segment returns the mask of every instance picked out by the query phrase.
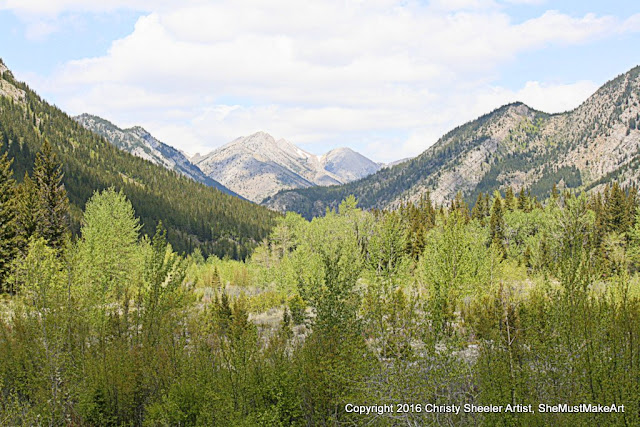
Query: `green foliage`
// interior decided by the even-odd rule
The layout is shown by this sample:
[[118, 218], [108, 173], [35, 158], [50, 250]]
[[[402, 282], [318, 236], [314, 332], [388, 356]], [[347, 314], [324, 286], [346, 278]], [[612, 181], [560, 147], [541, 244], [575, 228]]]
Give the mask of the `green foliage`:
[[84, 216], [81, 231], [82, 236], [77, 245], [78, 261], [81, 265], [82, 274], [79, 278], [80, 285], [86, 288], [88, 298], [99, 296], [103, 301], [113, 298], [119, 302], [128, 291], [124, 289], [132, 284], [140, 283], [142, 271], [140, 267], [143, 261], [138, 244], [139, 222], [135, 215], [131, 204], [122, 192], [116, 192], [112, 188], [94, 194], [87, 204]]
[[151, 343], [155, 343], [159, 340], [165, 326], [167, 317], [173, 315], [172, 311], [183, 303], [181, 285], [186, 273], [186, 266], [184, 262], [171, 248], [166, 239], [166, 231], [160, 223], [152, 240], [151, 247], [144, 265], [144, 280], [145, 286], [143, 290], [144, 303], [144, 325], [147, 332], [147, 340]]
[[429, 290], [430, 310], [435, 334], [451, 334], [454, 318], [454, 313], [461, 298], [467, 295], [471, 295], [475, 290], [486, 288], [491, 285], [497, 261], [492, 251], [488, 251], [484, 245], [485, 235], [482, 230], [473, 225], [467, 226], [463, 217], [458, 213], [454, 211], [450, 216], [440, 218], [440, 222], [436, 228], [432, 230], [421, 263], [423, 267], [425, 282]]
[[316, 311], [316, 323], [322, 327], [334, 327], [339, 324], [346, 325], [353, 321], [358, 304], [355, 288], [363, 263], [358, 243], [358, 225], [363, 213], [356, 208], [355, 199], [343, 201], [338, 212], [329, 212], [325, 218], [313, 220], [305, 232], [295, 254], [299, 291], [301, 296]]
[[[603, 198], [565, 193], [541, 206], [517, 198], [512, 210], [502, 209], [500, 227], [496, 206], [492, 222], [488, 197], [481, 197], [473, 220], [458, 203], [437, 212], [430, 203], [393, 212], [362, 212], [352, 197], [324, 217], [307, 222], [297, 215], [287, 215], [250, 261], [243, 262], [195, 253], [185, 259], [174, 252], [161, 225], [152, 239], [138, 237], [140, 223], [124, 192], [110, 189], [94, 193], [87, 205], [78, 242], [55, 250], [44, 239], [32, 237], [13, 263], [12, 277], [16, 292], [0, 303], [0, 421], [10, 425], [291, 425], [635, 425], [639, 423], [640, 285], [633, 261], [639, 242], [640, 211], [632, 222], [617, 222], [611, 188]], [[555, 403], [582, 404], [625, 404], [625, 413], [608, 414], [516, 413], [426, 413], [347, 414], [345, 404], [381, 405], [386, 404], [493, 405]], [[504, 253], [490, 241], [492, 229], [506, 247]], [[624, 190], [625, 205], [632, 206], [632, 190]], [[419, 228], [417, 217], [429, 221], [433, 213], [433, 222]], [[421, 245], [413, 245], [416, 234], [424, 232]], [[503, 202], [497, 193], [493, 205]], [[417, 260], [413, 252], [423, 245]]]
[[39, 153], [37, 154], [33, 174], [34, 181], [37, 191], [38, 206], [35, 215], [35, 235], [43, 238], [53, 247], [57, 249], [61, 248], [67, 236], [69, 224], [69, 203], [63, 181], [62, 167], [47, 140], [45, 140]]
[[306, 302], [297, 294], [288, 299], [288, 307], [290, 311], [292, 320], [295, 325], [300, 325], [304, 323], [306, 319]]
[[7, 159], [7, 153], [0, 155], [0, 292], [8, 288], [7, 280], [10, 269], [10, 265], [17, 253], [19, 245], [18, 236], [16, 212], [16, 195], [15, 182], [11, 176], [11, 161]]
[[494, 203], [491, 209], [491, 214], [489, 226], [490, 232], [490, 245], [495, 247], [504, 255], [506, 254], [505, 239], [505, 227], [503, 213], [503, 207], [501, 199], [498, 194], [494, 199]]
[[38, 191], [34, 182], [26, 172], [23, 181], [18, 185], [16, 201], [16, 216], [19, 238], [20, 249], [23, 250], [31, 237], [35, 235], [37, 220], [36, 214], [39, 206]]
[[640, 206], [636, 210], [634, 225], [630, 232], [630, 238], [631, 242], [630, 247], [630, 256], [634, 263], [640, 268]]

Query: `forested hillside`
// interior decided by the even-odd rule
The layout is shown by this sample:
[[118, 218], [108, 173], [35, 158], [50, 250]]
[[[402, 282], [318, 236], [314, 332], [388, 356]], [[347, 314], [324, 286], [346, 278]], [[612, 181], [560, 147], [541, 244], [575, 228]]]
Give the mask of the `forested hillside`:
[[296, 211], [307, 217], [322, 215], [327, 207], [335, 208], [345, 197], [353, 193], [365, 208], [395, 208], [405, 202], [417, 202], [428, 190], [435, 203], [450, 203], [459, 190], [467, 202], [473, 202], [479, 193], [506, 189], [509, 185], [517, 190], [524, 188], [539, 198], [546, 198], [555, 184], [562, 188], [590, 189], [615, 180], [625, 185], [640, 180], [640, 67], [636, 67], [604, 85], [586, 101], [573, 111], [552, 115], [536, 111], [521, 103], [507, 105], [452, 130], [418, 157], [376, 173], [358, 181], [339, 186], [321, 187], [284, 191], [266, 200], [264, 204], [282, 211]]
[[64, 174], [63, 180], [71, 206], [71, 227], [74, 232], [79, 232], [82, 210], [93, 191], [112, 187], [122, 190], [130, 200], [141, 220], [143, 233], [152, 234], [160, 220], [167, 229], [167, 237], [176, 251], [190, 251], [199, 247], [204, 254], [228, 255], [233, 258], [244, 258], [257, 243], [267, 236], [277, 215], [266, 209], [228, 195], [117, 149], [101, 137], [85, 129], [66, 114], [42, 99], [24, 84], [15, 80], [9, 70], [0, 61], [0, 152], [8, 152], [9, 159], [13, 159], [12, 169], [17, 180], [22, 181], [26, 173], [31, 173], [36, 154], [46, 139], [62, 163]]

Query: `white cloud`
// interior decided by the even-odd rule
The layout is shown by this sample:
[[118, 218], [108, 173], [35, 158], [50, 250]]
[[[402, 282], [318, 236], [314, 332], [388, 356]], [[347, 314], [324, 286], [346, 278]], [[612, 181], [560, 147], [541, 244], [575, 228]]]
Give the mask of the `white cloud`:
[[55, 95], [57, 103], [72, 113], [92, 112], [123, 125], [141, 124], [159, 138], [188, 152], [203, 151], [259, 129], [320, 150], [320, 144], [348, 143], [383, 162], [420, 153], [447, 130], [516, 98], [540, 109], [553, 112], [573, 108], [596, 87], [592, 82], [562, 83], [529, 82], [518, 91], [495, 87], [501, 66], [518, 56], [551, 45], [576, 45], [637, 28], [638, 16], [623, 22], [609, 16], [572, 17], [552, 10], [515, 25], [500, 5], [491, 0], [436, 1], [426, 5], [416, 1], [384, 0], [330, 0], [319, 2], [292, 0], [253, 0], [171, 2], [113, 0], [101, 3], [76, 0], [0, 0], [0, 7], [33, 18], [55, 20], [59, 14], [106, 11], [128, 8], [145, 11], [129, 36], [113, 42], [107, 55], [66, 62], [48, 82], [47, 91]]
[[546, 0], [503, 0], [503, 2], [508, 4], [523, 5], [539, 5], [543, 4], [547, 2]]
[[522, 89], [517, 92], [513, 98], [521, 101], [534, 108], [544, 112], [553, 113], [568, 111], [576, 107], [589, 96], [598, 89], [598, 85], [591, 81], [581, 81], [571, 84], [547, 84], [534, 81], [529, 81]]

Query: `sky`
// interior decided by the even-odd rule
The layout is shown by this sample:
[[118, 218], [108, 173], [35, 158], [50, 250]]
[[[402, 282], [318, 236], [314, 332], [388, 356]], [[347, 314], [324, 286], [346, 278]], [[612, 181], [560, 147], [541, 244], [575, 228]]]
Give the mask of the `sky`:
[[98, 115], [123, 128], [140, 125], [162, 141], [191, 154], [206, 153], [238, 137], [262, 131], [290, 141], [308, 151], [319, 154], [345, 145], [376, 161], [388, 162], [420, 154], [449, 130], [509, 102], [518, 101], [552, 114], [575, 108], [605, 82], [639, 64], [640, 8], [636, 1], [454, 0], [413, 1], [407, 0], [218, 0], [153, 0], [0, 0], [0, 56], [17, 78], [24, 81], [39, 94], [71, 115], [86, 113]]

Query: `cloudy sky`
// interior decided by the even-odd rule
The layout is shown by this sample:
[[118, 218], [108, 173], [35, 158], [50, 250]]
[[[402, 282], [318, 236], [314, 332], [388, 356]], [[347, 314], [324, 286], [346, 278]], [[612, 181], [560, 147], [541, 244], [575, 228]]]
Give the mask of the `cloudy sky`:
[[122, 127], [142, 125], [156, 137], [191, 154], [208, 151], [239, 136], [263, 130], [318, 154], [339, 146], [350, 146], [377, 161], [390, 161], [419, 154], [450, 129], [506, 103], [518, 100], [546, 112], [559, 112], [576, 107], [604, 82], [640, 63], [640, 8], [635, 1], [457, 0], [413, 1], [383, 0], [222, 0], [218, 1], [120, 0], [0, 0], [0, 56], [19, 79], [24, 80], [48, 100], [73, 115], [85, 112], [99, 115]]

